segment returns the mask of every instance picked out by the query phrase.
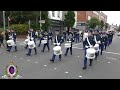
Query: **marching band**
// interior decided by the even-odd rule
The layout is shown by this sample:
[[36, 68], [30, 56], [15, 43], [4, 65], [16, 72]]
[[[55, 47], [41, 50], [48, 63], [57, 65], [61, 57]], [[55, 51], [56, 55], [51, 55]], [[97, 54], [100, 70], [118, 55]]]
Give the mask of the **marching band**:
[[[36, 31], [35, 33], [33, 29], [29, 29], [31, 30], [28, 30], [28, 34], [26, 39], [25, 40], [25, 48], [28, 49], [28, 53], [25, 55], [30, 56], [31, 56], [32, 49], [36, 50], [35, 51], [35, 55], [37, 54], [36, 39], [40, 40], [39, 41], [38, 47], [40, 47], [42, 43], [43, 47], [42, 51], [43, 53], [46, 47], [48, 48], [48, 51], [50, 51], [49, 41], [51, 41], [51, 44], [54, 44], [53, 50], [53, 54], [51, 60], [49, 61], [53, 62], [55, 61], [55, 57], [58, 56], [59, 56], [59, 60], [61, 61], [62, 57], [62, 50], [61, 46], [64, 41], [64, 47], [66, 50], [64, 54], [64, 56], [67, 56], [69, 49], [72, 56], [72, 46], [73, 42], [78, 43], [82, 40], [84, 53], [84, 63], [83, 70], [87, 69], [87, 60], [89, 59], [90, 64], [88, 65], [91, 66], [92, 66], [92, 63], [95, 58], [96, 61], [98, 56], [99, 58], [99, 52], [101, 56], [102, 55], [104, 50], [106, 50], [106, 47], [110, 45], [112, 42], [113, 37], [114, 33], [112, 31], [106, 32], [107, 31], [91, 30], [86, 30], [80, 34], [79, 31], [75, 32], [75, 30], [72, 34], [71, 30], [68, 35], [66, 31], [63, 32], [63, 37], [60, 33], [59, 30], [55, 30], [55, 38], [54, 36], [52, 31], [50, 30], [47, 32], [46, 30], [45, 32], [42, 30], [38, 32]], [[6, 42], [7, 40], [6, 47], [8, 52], [10, 52], [13, 46], [15, 49], [15, 51], [17, 51], [17, 47], [16, 38], [17, 36], [15, 31], [11, 29], [12, 30], [8, 30], [5, 32]], [[55, 39], [53, 40], [54, 37]], [[1, 41], [1, 37], [0, 39]]]

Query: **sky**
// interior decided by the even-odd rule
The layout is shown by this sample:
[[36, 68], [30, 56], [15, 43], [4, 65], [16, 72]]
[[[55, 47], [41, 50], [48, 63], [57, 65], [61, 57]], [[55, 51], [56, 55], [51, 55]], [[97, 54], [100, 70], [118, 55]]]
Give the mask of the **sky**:
[[120, 11], [104, 11], [102, 12], [108, 16], [107, 18], [107, 22], [111, 25], [111, 24], [115, 25], [117, 25], [115, 24], [120, 25]]

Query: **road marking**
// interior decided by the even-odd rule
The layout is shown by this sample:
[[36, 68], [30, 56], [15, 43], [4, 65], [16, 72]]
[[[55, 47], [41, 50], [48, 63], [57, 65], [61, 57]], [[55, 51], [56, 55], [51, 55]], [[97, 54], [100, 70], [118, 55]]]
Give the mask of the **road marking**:
[[58, 68], [53, 68], [56, 70]]
[[19, 58], [22, 59], [24, 58]]
[[79, 59], [79, 56], [78, 57]]
[[26, 60], [29, 61], [31, 60]]
[[48, 65], [43, 65], [46, 66]]
[[15, 55], [15, 57], [16, 57], [16, 56]]
[[97, 61], [99, 61], [98, 59]]
[[115, 60], [117, 60], [117, 58], [107, 57], [106, 58], [106, 59]]
[[117, 55], [120, 55], [120, 53], [110, 52], [102, 51], [105, 53], [109, 53]]
[[37, 64], [39, 62], [34, 62]]
[[75, 46], [81, 44], [83, 43], [78, 43], [71, 46]]
[[72, 48], [82, 49], [84, 48], [73, 47]]
[[64, 72], [67, 74], [68, 74], [68, 72]]
[[82, 76], [78, 76], [81, 78], [82, 78]]
[[108, 63], [110, 63], [109, 61]]

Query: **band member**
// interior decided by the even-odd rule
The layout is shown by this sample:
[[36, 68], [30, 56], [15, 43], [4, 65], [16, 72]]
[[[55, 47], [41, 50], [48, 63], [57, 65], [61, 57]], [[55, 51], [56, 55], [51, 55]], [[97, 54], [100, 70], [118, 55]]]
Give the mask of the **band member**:
[[[29, 38], [33, 38], [33, 39], [36, 45], [35, 35], [35, 31], [34, 33], [33, 29], [30, 29], [28, 32], [28, 36]], [[29, 48], [28, 47], [28, 45], [26, 45], [25, 49]]]
[[70, 40], [71, 46], [70, 48], [69, 48], [66, 48], [66, 51], [64, 55], [67, 56], [67, 54], [69, 50], [70, 49], [70, 52], [72, 56], [72, 43], [73, 41], [72, 34], [70, 33], [67, 39], [68, 43]]
[[0, 48], [2, 44], [5, 48], [5, 46], [3, 42], [4, 38], [1, 32], [0, 33]]
[[44, 44], [42, 52], [44, 52], [44, 51], [47, 45], [48, 51], [50, 51], [49, 44], [49, 36], [47, 32], [46, 31], [42, 39], [43, 40], [47, 40], [47, 43]]
[[79, 31], [77, 31], [75, 36], [76, 40], [76, 43], [79, 43], [79, 37], [80, 39]]
[[106, 32], [103, 33], [104, 41], [103, 39], [104, 44], [104, 48], [106, 51], [107, 44], [108, 40], [107, 42], [108, 38], [108, 37], [106, 33]]
[[[6, 30], [8, 31], [5, 31], [5, 38], [7, 42], [9, 39], [10, 34], [10, 30]], [[8, 45], [6, 41], [6, 48], [8, 51]]]
[[[101, 38], [98, 30], [95, 30], [94, 35], [94, 40], [96, 44], [99, 44], [99, 50], [101, 47], [100, 43], [97, 42], [102, 40], [100, 40]], [[95, 60], [97, 60], [97, 58], [99, 55], [99, 51], [95, 53]]]
[[43, 39], [44, 33], [42, 29], [40, 33], [39, 32], [39, 37], [40, 41], [38, 45], [39, 48], [41, 45], [41, 40]]
[[63, 31], [63, 36], [65, 42], [66, 40], [66, 33], [67, 32]]
[[105, 44], [104, 39], [105, 38], [103, 33], [101, 33], [100, 36], [100, 42], [102, 42], [98, 45], [100, 45], [100, 53], [102, 56], [102, 54], [104, 47], [104, 42]]
[[[85, 43], [84, 54], [84, 65], [83, 70], [87, 68], [87, 64], [86, 51], [87, 49], [94, 46], [95, 44], [94, 38], [92, 34], [92, 31], [90, 31], [88, 32], [88, 36], [89, 37], [85, 38], [84, 45]], [[90, 59], [90, 63], [89, 66], [92, 66], [92, 63], [93, 59]], [[90, 42], [90, 46], [89, 44]]]
[[[62, 40], [60, 35], [59, 34], [59, 30], [57, 30], [55, 31], [56, 37], [55, 35], [54, 45], [57, 46], [61, 46]], [[53, 53], [52, 59], [50, 61], [54, 62], [56, 55]], [[59, 60], [61, 61], [61, 53], [59, 56]], [[61, 45], [58, 45], [59, 44]]]
[[87, 38], [88, 34], [88, 30], [85, 30], [83, 33], [83, 50], [85, 47], [85, 39]]
[[[30, 56], [31, 56], [32, 48], [29, 48], [28, 52], [29, 53], [25, 55]], [[37, 54], [36, 43], [34, 48], [35, 52], [35, 56]], [[34, 41], [32, 37], [31, 39], [30, 37], [30, 41]], [[36, 42], [34, 42], [34, 43], [35, 43]]]
[[50, 41], [51, 39], [51, 44], [53, 44], [53, 38], [52, 40], [53, 34], [51, 30], [50, 29], [48, 33], [49, 39]]
[[[12, 39], [13, 39], [15, 46], [14, 44], [15, 52], [17, 51], [16, 38], [16, 34], [14, 30], [11, 30], [11, 33], [9, 38]], [[8, 50], [6, 51], [10, 52], [12, 48], [12, 46], [8, 46]]]

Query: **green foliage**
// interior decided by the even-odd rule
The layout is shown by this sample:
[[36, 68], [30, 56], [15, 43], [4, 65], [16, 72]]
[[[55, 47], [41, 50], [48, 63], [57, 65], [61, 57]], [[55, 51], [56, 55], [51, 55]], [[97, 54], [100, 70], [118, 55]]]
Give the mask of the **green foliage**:
[[108, 25], [108, 23], [105, 23], [105, 28], [107, 31]]
[[48, 30], [51, 23], [51, 21], [48, 17], [48, 11], [42, 11], [41, 14], [41, 20], [45, 20], [45, 23], [43, 23], [41, 29], [47, 31]]
[[27, 30], [28, 30], [29, 26], [25, 24], [14, 24], [9, 27], [14, 30], [15, 30], [16, 33], [20, 35], [21, 34], [26, 34]]
[[105, 25], [102, 19], [100, 22], [100, 27], [103, 31], [104, 24]]
[[100, 21], [95, 17], [92, 17], [88, 22], [88, 24], [89, 28], [94, 29], [98, 26], [100, 25]]
[[69, 28], [72, 27], [73, 27], [73, 26], [75, 22], [75, 13], [72, 11], [68, 11], [66, 15], [65, 16], [64, 22], [65, 26]]

